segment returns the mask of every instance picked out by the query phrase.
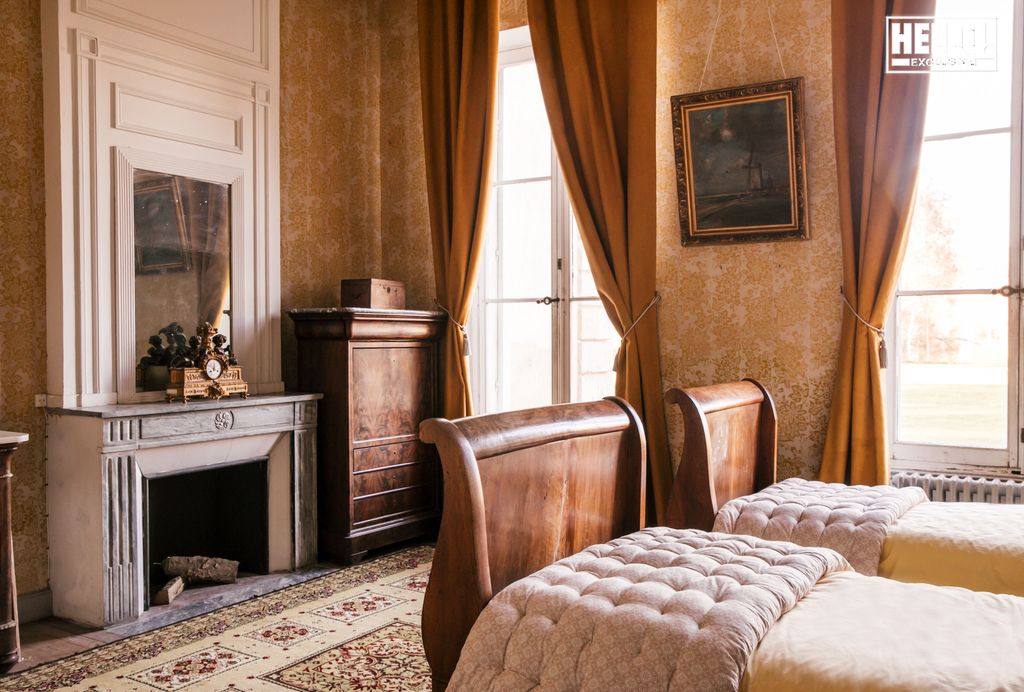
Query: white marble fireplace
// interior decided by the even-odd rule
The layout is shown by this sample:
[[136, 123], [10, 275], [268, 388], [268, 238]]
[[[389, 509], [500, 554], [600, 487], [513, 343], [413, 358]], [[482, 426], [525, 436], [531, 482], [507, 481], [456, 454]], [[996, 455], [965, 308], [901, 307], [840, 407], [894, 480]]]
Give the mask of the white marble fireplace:
[[293, 570], [316, 561], [316, 400], [320, 395], [280, 394], [182, 404], [159, 403], [48, 410], [47, 426], [50, 575], [54, 614], [88, 625], [103, 626], [137, 617], [145, 607], [144, 528], [146, 524], [143, 478], [189, 472], [262, 458], [268, 458], [267, 535], [270, 572]]
[[[316, 560], [315, 395], [281, 395], [279, 116], [279, 0], [178, 0], [48, 0], [41, 5], [46, 180], [47, 320], [47, 484], [50, 579], [54, 614], [91, 625], [104, 625], [136, 617], [144, 609], [145, 478], [267, 458], [267, 545], [270, 571], [294, 569]], [[166, 369], [189, 364], [171, 340], [179, 323], [186, 339], [207, 321], [229, 340], [252, 398], [166, 404]]]

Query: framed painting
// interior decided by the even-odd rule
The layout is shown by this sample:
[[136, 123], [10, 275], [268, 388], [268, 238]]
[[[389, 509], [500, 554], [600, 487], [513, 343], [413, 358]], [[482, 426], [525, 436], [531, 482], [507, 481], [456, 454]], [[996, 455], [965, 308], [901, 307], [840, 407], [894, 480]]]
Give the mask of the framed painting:
[[802, 77], [778, 81], [676, 96], [671, 98], [682, 245], [746, 242], [809, 238], [803, 124]]
[[164, 175], [145, 171], [135, 171], [134, 190], [134, 205], [136, 274], [191, 271], [192, 261], [191, 244], [185, 219], [181, 191], [177, 176]]

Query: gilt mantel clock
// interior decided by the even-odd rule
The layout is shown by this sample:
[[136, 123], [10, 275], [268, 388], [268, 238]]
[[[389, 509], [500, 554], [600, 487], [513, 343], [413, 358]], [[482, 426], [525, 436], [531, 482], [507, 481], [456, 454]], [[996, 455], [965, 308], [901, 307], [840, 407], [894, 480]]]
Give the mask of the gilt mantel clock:
[[242, 377], [242, 369], [238, 364], [226, 343], [225, 336], [218, 334], [218, 329], [207, 322], [197, 330], [197, 337], [193, 338], [195, 353], [189, 366], [171, 368], [169, 385], [166, 391], [168, 401], [180, 401], [187, 402], [191, 399], [209, 398], [218, 399], [226, 396], [239, 395], [243, 398], [248, 397], [248, 385]]

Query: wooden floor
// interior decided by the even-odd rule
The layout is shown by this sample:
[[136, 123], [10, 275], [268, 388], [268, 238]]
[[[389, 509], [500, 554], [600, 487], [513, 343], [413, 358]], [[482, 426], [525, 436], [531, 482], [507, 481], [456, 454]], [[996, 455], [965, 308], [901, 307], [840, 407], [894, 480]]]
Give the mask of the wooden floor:
[[103, 644], [122, 639], [125, 635], [103, 630], [91, 630], [61, 619], [52, 618], [27, 624], [21, 627], [20, 634], [22, 649], [22, 661], [15, 665], [10, 672], [16, 672], [27, 669], [39, 664], [68, 656]]

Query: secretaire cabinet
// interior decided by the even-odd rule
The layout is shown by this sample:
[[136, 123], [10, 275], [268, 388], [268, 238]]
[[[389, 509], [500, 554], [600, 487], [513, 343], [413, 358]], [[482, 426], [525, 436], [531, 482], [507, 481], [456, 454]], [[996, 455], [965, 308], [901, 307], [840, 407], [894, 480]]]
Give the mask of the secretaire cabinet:
[[301, 391], [324, 393], [319, 409], [318, 446], [318, 513], [320, 557], [351, 563], [362, 558], [366, 551], [418, 536], [435, 534], [440, 513], [440, 471], [435, 449], [418, 441], [418, 425], [424, 419], [440, 415], [439, 376], [439, 342], [446, 322], [443, 313], [355, 308], [321, 308], [290, 311], [298, 343], [298, 386]]

